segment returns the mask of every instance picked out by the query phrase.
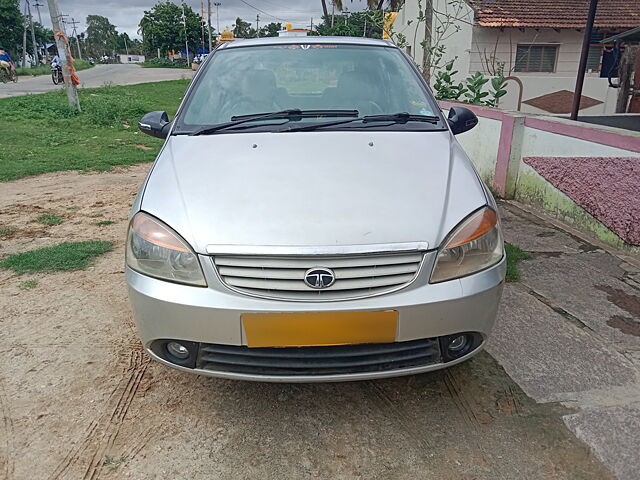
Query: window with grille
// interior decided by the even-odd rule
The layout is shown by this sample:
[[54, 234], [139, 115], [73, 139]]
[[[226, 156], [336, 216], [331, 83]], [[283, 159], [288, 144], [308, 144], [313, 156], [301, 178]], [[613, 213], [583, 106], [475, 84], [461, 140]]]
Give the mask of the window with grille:
[[527, 45], [519, 44], [517, 48], [515, 66], [515, 72], [555, 72], [557, 54], [559, 45]]
[[587, 71], [592, 70], [590, 71], [596, 72], [600, 71], [600, 67], [602, 55], [602, 47], [599, 45], [593, 45], [589, 47], [587, 62]]

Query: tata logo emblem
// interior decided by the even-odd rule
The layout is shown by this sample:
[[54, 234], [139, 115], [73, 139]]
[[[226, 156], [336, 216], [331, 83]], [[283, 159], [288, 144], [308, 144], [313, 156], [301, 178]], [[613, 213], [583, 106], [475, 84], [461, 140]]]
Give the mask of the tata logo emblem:
[[330, 287], [335, 281], [335, 276], [333, 270], [326, 268], [316, 267], [310, 269], [306, 271], [304, 279], [305, 283], [310, 287], [316, 289], [321, 289]]
[[304, 50], [306, 50], [310, 48], [312, 46], [310, 45], [305, 44], [301, 45], [301, 48]]

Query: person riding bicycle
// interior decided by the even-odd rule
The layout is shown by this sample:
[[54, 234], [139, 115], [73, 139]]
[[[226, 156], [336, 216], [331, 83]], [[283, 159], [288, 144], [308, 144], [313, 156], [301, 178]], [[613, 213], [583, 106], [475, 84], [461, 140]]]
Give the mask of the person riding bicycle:
[[14, 65], [12, 60], [9, 54], [4, 49], [0, 48], [0, 67], [5, 71], [8, 76], [11, 76], [14, 69]]

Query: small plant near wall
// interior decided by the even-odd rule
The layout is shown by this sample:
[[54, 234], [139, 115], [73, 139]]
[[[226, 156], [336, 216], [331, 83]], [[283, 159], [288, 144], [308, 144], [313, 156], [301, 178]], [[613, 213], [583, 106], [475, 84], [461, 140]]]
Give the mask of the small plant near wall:
[[[440, 100], [449, 100], [460, 101], [466, 103], [497, 107], [500, 98], [507, 94], [505, 78], [501, 75], [492, 78], [486, 77], [483, 73], [478, 72], [466, 78], [464, 82], [454, 82], [454, 77], [459, 71], [454, 70], [455, 58], [446, 63], [443, 68], [435, 71], [435, 77], [434, 88], [436, 98]], [[485, 92], [485, 86], [490, 82], [490, 89]]]

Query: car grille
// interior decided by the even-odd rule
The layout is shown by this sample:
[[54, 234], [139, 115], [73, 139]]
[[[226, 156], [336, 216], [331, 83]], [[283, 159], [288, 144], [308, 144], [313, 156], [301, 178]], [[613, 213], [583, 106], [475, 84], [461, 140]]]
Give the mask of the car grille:
[[[301, 256], [281, 256], [217, 255], [213, 257], [213, 261], [223, 283], [233, 289], [246, 294], [263, 297], [307, 301], [335, 300], [371, 296], [397, 289], [410, 283], [416, 277], [425, 252], [397, 253], [343, 256], [333, 255]], [[315, 289], [307, 285], [304, 280], [307, 270], [318, 267], [332, 269], [336, 280], [331, 286], [321, 289]]]
[[201, 344], [196, 365], [199, 369], [257, 375], [291, 376], [344, 374], [388, 371], [429, 365], [441, 362], [439, 343], [437, 339], [419, 339], [414, 341], [374, 344], [309, 347], [257, 348], [214, 344]]

